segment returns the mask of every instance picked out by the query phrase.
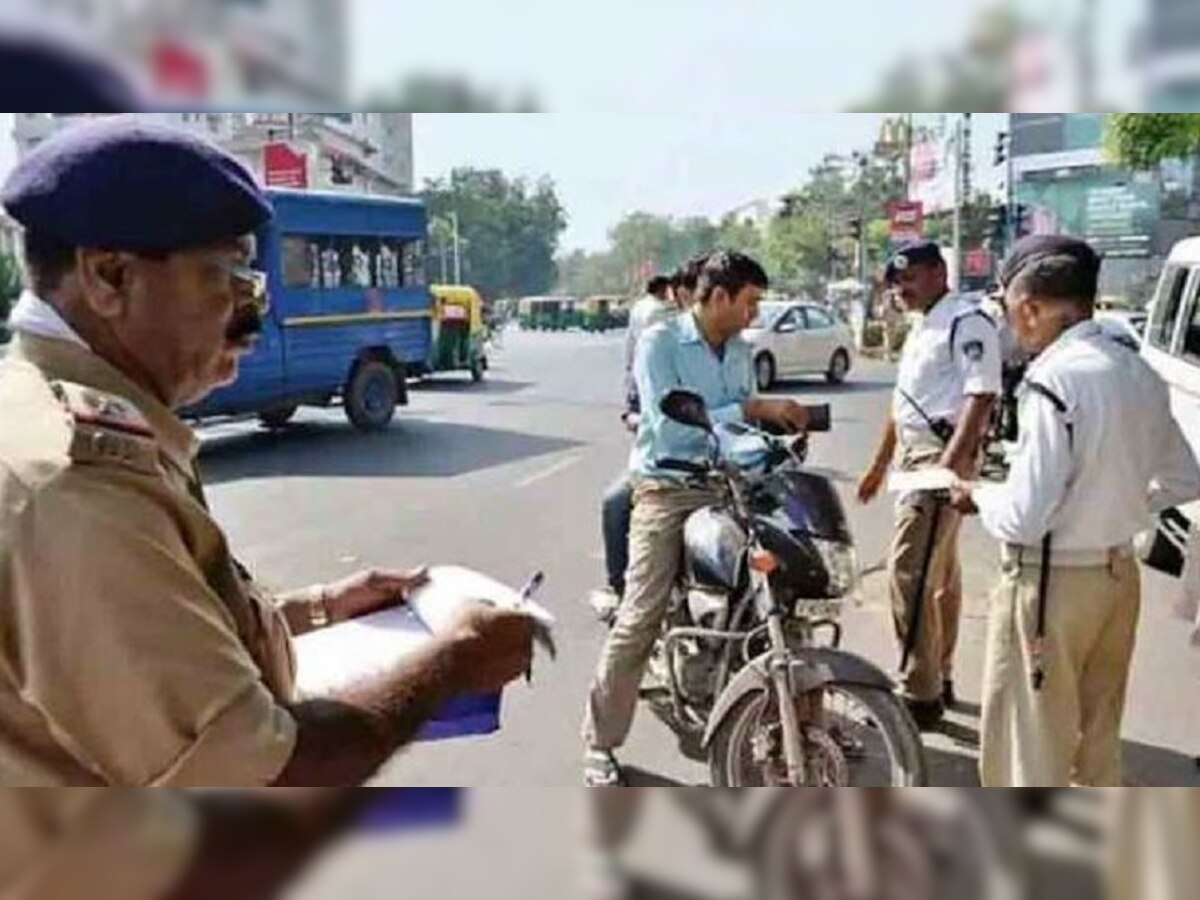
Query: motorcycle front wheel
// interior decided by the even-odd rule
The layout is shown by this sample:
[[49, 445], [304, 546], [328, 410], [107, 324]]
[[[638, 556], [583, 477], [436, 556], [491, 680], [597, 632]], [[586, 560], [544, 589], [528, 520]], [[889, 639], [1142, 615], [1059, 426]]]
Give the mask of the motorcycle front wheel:
[[795, 699], [800, 719], [806, 764], [802, 781], [794, 784], [789, 780], [779, 711], [774, 692], [768, 688], [751, 692], [741, 698], [716, 729], [707, 754], [713, 787], [918, 787], [927, 784], [926, 764], [918, 730], [904, 706], [892, 692], [856, 685], [834, 683]]

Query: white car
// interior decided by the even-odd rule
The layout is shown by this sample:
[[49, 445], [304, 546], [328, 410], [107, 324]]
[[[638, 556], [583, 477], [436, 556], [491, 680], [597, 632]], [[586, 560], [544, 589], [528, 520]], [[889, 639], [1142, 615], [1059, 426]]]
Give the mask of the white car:
[[772, 302], [761, 302], [758, 317], [742, 335], [754, 347], [754, 363], [757, 386], [760, 391], [766, 391], [779, 379], [822, 374], [830, 384], [842, 384], [850, 371], [855, 359], [855, 344], [853, 334], [849, 326], [837, 318], [831, 310], [811, 302]]

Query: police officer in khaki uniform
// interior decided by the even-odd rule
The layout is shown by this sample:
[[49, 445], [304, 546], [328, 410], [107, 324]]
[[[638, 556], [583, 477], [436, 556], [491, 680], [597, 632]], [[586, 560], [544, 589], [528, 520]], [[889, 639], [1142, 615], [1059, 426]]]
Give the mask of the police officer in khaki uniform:
[[990, 608], [983, 700], [981, 779], [986, 787], [1120, 786], [1121, 782], [1120, 730], [1140, 602], [1140, 574], [1132, 549], [1133, 537], [1150, 526], [1155, 513], [1200, 497], [1200, 469], [1170, 411], [1167, 387], [1135, 352], [1108, 337], [1093, 318], [1101, 260], [1086, 243], [1066, 237], [1037, 237], [1020, 241], [1000, 273], [1008, 319], [1023, 347], [1035, 356], [1021, 389], [1020, 444], [1004, 486], [955, 491], [954, 505], [963, 512], [979, 511], [984, 528], [1002, 543], [1003, 571]]
[[[859, 501], [869, 504], [878, 494], [894, 461], [906, 473], [939, 466], [968, 479], [974, 478], [994, 402], [1001, 389], [1001, 365], [998, 333], [994, 323], [976, 305], [949, 291], [946, 263], [936, 242], [915, 241], [900, 249], [887, 266], [886, 277], [917, 321], [903, 348], [893, 403], [873, 464], [860, 481]], [[926, 730], [935, 728], [954, 699], [953, 666], [962, 602], [962, 582], [958, 551], [961, 517], [934, 492], [922, 491], [902, 495], [897, 506], [897, 521], [888, 562], [889, 584], [896, 633], [900, 646], [906, 700], [918, 726]]]
[[196, 439], [172, 412], [233, 379], [265, 312], [265, 278], [250, 267], [253, 235], [272, 216], [269, 204], [247, 169], [219, 149], [182, 131], [116, 117], [73, 127], [40, 146], [17, 167], [0, 197], [8, 212], [24, 226], [29, 289], [13, 311], [14, 342], [0, 370], [0, 786], [306, 786], [362, 784], [455, 693], [493, 691], [528, 669], [532, 628], [527, 618], [476, 605], [421, 652], [393, 670], [335, 696], [300, 701], [294, 694], [291, 635], [399, 603], [414, 578], [378, 571], [286, 597], [268, 597], [237, 563], [207, 507], [195, 467]]

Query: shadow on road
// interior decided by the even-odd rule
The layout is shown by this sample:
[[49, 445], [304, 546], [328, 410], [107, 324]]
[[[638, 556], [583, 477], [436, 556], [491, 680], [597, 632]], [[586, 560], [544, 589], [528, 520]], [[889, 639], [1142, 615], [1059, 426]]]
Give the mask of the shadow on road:
[[873, 393], [891, 391], [894, 387], [894, 382], [881, 380], [856, 380], [852, 379], [841, 385], [830, 385], [824, 380], [779, 381], [766, 393], [771, 394], [819, 394], [836, 396]]
[[490, 395], [499, 395], [515, 393], [533, 386], [533, 382], [485, 378], [482, 382], [474, 383], [467, 375], [446, 374], [429, 379], [409, 383], [409, 390], [421, 393], [460, 393]]
[[1167, 749], [1126, 741], [1123, 746], [1125, 777], [1127, 783], [1139, 786], [1156, 787], [1200, 787], [1200, 768], [1193, 757]]
[[300, 422], [282, 431], [248, 430], [229, 435], [217, 435], [205, 441], [200, 462], [205, 481], [211, 485], [242, 480], [288, 476], [333, 477], [391, 477], [432, 478], [451, 477], [523, 460], [557, 453], [580, 446], [579, 442], [506, 430], [442, 422], [436, 423], [406, 420], [379, 434], [362, 434], [341, 423]]
[[686, 787], [687, 785], [672, 778], [637, 767], [623, 764], [620, 769], [628, 787]]

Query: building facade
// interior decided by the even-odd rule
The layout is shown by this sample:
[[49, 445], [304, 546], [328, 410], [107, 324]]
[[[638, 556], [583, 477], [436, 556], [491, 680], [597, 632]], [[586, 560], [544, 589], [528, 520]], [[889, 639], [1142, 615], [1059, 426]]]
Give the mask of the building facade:
[[1139, 305], [1148, 299], [1162, 264], [1174, 242], [1193, 233], [1200, 218], [1196, 160], [1176, 161], [1149, 172], [1137, 172], [1107, 163], [1103, 149], [1104, 114], [1026, 113], [1011, 115], [1012, 151], [1016, 202], [1025, 208], [1025, 228], [1033, 234], [1071, 234], [1086, 239], [1105, 256], [1101, 292], [1114, 300]]
[[[250, 113], [184, 112], [140, 114], [147, 118], [194, 130], [219, 144], [249, 166], [269, 186], [379, 194], [408, 195], [414, 191], [412, 113]], [[53, 133], [90, 114], [15, 113], [13, 137], [21, 157]]]
[[1153, 111], [1174, 112], [1192, 112], [1200, 110], [1200, 4], [1192, 0], [1146, 0], [1149, 8], [1146, 28], [1144, 76], [1147, 108]]

